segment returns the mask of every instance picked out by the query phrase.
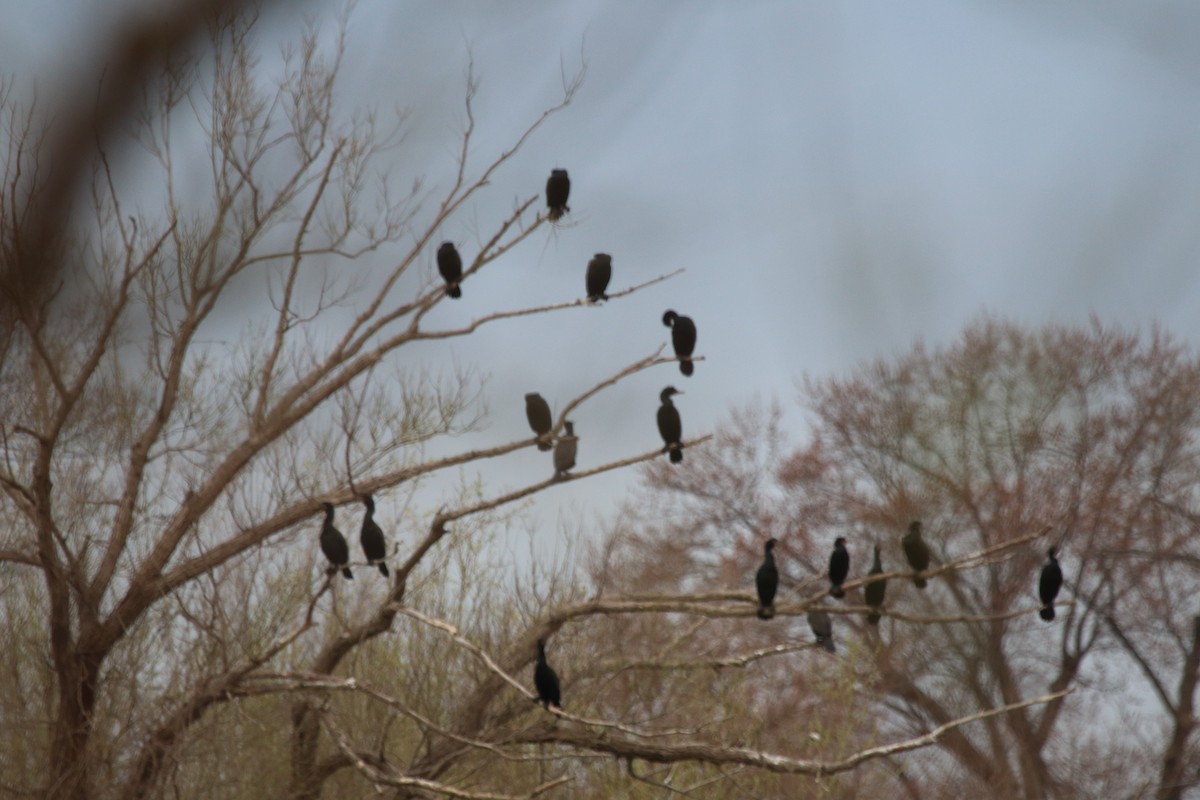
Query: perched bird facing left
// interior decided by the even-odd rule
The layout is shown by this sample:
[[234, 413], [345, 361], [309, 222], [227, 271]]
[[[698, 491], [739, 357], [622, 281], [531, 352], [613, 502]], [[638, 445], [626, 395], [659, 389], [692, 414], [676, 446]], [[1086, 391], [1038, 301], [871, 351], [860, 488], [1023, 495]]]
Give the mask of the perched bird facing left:
[[1043, 606], [1038, 613], [1044, 621], [1054, 621], [1055, 615], [1054, 602], [1061, 588], [1063, 581], [1062, 571], [1056, 557], [1056, 549], [1052, 546], [1048, 551], [1048, 559], [1042, 569], [1039, 582], [1039, 597]]
[[909, 564], [914, 571], [914, 584], [919, 589], [926, 588], [927, 580], [919, 574], [928, 568], [930, 561], [930, 550], [922, 538], [921, 521], [912, 521], [907, 532], [902, 541], [902, 547]]
[[759, 602], [757, 613], [758, 618], [766, 620], [773, 618], [775, 612], [773, 603], [777, 590], [779, 577], [773, 554], [773, 549], [776, 543], [775, 538], [769, 538], [764, 545], [764, 560], [756, 574], [756, 586]]
[[548, 210], [548, 219], [553, 222], [559, 219], [571, 209], [567, 206], [570, 190], [570, 182], [567, 170], [557, 168], [552, 170], [551, 174], [547, 181], [546, 188], [546, 199]]
[[560, 687], [558, 677], [555, 671], [551, 668], [546, 659], [544, 640], [537, 640], [538, 654], [534, 674], [534, 682], [538, 695], [538, 700], [547, 710], [552, 705], [560, 710], [562, 709]]
[[538, 437], [537, 448], [542, 451], [549, 451], [554, 447], [548, 436], [553, 426], [551, 412], [547, 402], [539, 393], [526, 393], [525, 398], [525, 408], [528, 422], [532, 430]]
[[680, 362], [680, 371], [685, 376], [692, 376], [694, 369], [694, 365], [691, 359], [695, 347], [697, 335], [696, 326], [690, 317], [680, 315], [672, 310], [667, 310], [662, 317], [663, 324], [672, 329], [672, 342], [674, 351]]
[[322, 551], [332, 565], [331, 573], [341, 567], [342, 574], [349, 579], [353, 579], [353, 574], [348, 566], [349, 558], [349, 549], [346, 540], [340, 531], [333, 525], [334, 507], [330, 502], [324, 502], [325, 518], [319, 540]]
[[657, 412], [657, 423], [660, 434], [664, 441], [663, 452], [670, 452], [669, 458], [671, 463], [678, 463], [683, 461], [682, 428], [680, 415], [670, 398], [674, 395], [683, 393], [668, 385], [660, 394], [661, 405]]
[[578, 437], [574, 434], [573, 421], [564, 421], [565, 433], [559, 437], [555, 447], [553, 459], [557, 476], [564, 476], [569, 470], [575, 466]]
[[832, 633], [832, 623], [830, 615], [824, 609], [810, 608], [807, 613], [807, 620], [818, 644], [832, 654], [836, 651]]
[[830, 594], [836, 598], [843, 598], [845, 594], [842, 585], [848, 575], [849, 567], [849, 554], [845, 547], [845, 538], [837, 537], [834, 544], [834, 548], [829, 561], [828, 575], [831, 585]]
[[377, 566], [384, 577], [389, 577], [389, 571], [384, 560], [387, 554], [385, 537], [380, 527], [373, 519], [375, 508], [372, 494], [364, 494], [362, 499], [366, 510], [363, 519], [360, 536], [361, 546], [368, 563]]
[[585, 278], [586, 289], [589, 302], [596, 302], [609, 299], [605, 291], [611, 279], [612, 271], [612, 260], [610, 255], [603, 253], [596, 253], [588, 263]]
[[461, 298], [461, 292], [459, 284], [462, 278], [462, 260], [453, 243], [447, 241], [442, 243], [437, 252], [436, 256], [439, 272], [447, 285], [447, 294], [452, 298]]

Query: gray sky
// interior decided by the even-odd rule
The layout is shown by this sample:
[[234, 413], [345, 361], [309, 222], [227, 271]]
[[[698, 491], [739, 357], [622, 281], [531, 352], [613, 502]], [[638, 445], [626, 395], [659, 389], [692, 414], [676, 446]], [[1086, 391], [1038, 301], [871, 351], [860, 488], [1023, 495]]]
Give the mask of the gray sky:
[[[1189, 341], [1200, 342], [1200, 224], [1200, 7], [1190, 2], [699, 2], [502, 2], [361, 0], [350, 21], [350, 48], [340, 88], [346, 106], [411, 107], [409, 138], [396, 155], [396, 174], [447, 182], [463, 117], [461, 101], [468, 51], [481, 78], [473, 163], [480, 167], [558, 96], [561, 72], [587, 59], [588, 77], [574, 104], [540, 131], [463, 217], [443, 232], [470, 258], [482, 233], [521, 196], [540, 191], [551, 166], [571, 170], [571, 225], [527, 243], [464, 285], [464, 299], [441, 307], [436, 318], [450, 325], [493, 310], [580, 296], [585, 262], [597, 250], [613, 254], [615, 289], [684, 266], [685, 274], [624, 301], [500, 327], [454, 345], [448, 357], [487, 370], [492, 421], [483, 442], [526, 436], [522, 394], [537, 389], [555, 405], [668, 340], [658, 317], [668, 307], [695, 318], [703, 361], [689, 380], [670, 365], [633, 378], [577, 412], [581, 469], [656, 446], [657, 393], [668, 382], [687, 392], [678, 400], [687, 436], [709, 431], [732, 405], [755, 397], [793, 400], [796, 376], [841, 373], [865, 359], [905, 350], [917, 336], [932, 344], [950, 340], [983, 309], [1030, 324], [1101, 320], [1141, 326], [1157, 321]], [[0, 31], [0, 71], [48, 81], [85, 67], [96, 33], [117, 22], [114, 3], [17, 0]], [[546, 500], [604, 510], [621, 498], [624, 476], [552, 490]], [[329, 6], [311, 2], [276, 7], [262, 36], [294, 30], [299, 12], [330, 20]], [[511, 459], [501, 480], [514, 484], [550, 471], [549, 456], [530, 450]]]

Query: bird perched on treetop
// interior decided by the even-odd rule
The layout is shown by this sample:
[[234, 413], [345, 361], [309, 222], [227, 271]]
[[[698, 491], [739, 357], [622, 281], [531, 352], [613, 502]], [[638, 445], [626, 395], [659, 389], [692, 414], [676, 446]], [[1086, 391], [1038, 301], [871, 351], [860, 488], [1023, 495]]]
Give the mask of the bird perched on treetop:
[[755, 580], [759, 603], [757, 614], [758, 618], [766, 620], [773, 618], [775, 612], [773, 602], [778, 588], [778, 573], [773, 554], [773, 549], [776, 543], [775, 538], [769, 538], [764, 545], [764, 559], [757, 572]]
[[674, 395], [683, 393], [668, 385], [660, 394], [661, 404], [657, 412], [657, 423], [660, 434], [665, 443], [662, 452], [670, 452], [669, 459], [671, 463], [678, 463], [683, 461], [682, 428], [680, 415], [670, 398]]
[[845, 594], [842, 585], [848, 574], [849, 568], [849, 554], [845, 547], [845, 538], [837, 537], [834, 544], [834, 548], [829, 561], [828, 575], [831, 585], [830, 594], [836, 598], [843, 598]]
[[559, 219], [571, 209], [567, 206], [570, 190], [570, 182], [567, 170], [557, 168], [552, 170], [551, 174], [547, 181], [546, 188], [546, 200], [548, 208], [548, 219], [553, 222]]
[[555, 447], [553, 459], [557, 476], [564, 476], [569, 470], [575, 466], [578, 437], [574, 435], [573, 422], [568, 420], [564, 422], [565, 432], [558, 440]]
[[1044, 621], [1054, 621], [1055, 615], [1054, 602], [1060, 590], [1063, 580], [1062, 572], [1056, 557], [1056, 549], [1052, 546], [1048, 551], [1048, 559], [1042, 569], [1039, 582], [1039, 595], [1042, 605], [1039, 614]]
[[921, 522], [917, 521], [912, 521], [907, 532], [902, 541], [902, 546], [909, 564], [914, 570], [914, 584], [919, 590], [926, 587], [927, 581], [919, 574], [929, 567], [930, 559], [930, 550], [922, 538]]
[[448, 241], [442, 243], [436, 254], [438, 269], [447, 286], [447, 294], [452, 298], [461, 298], [461, 291], [459, 284], [463, 273], [462, 260], [453, 243]]
[[348, 566], [349, 558], [349, 547], [342, 533], [333, 525], [334, 507], [330, 502], [324, 502], [325, 518], [319, 539], [321, 550], [333, 566], [328, 572], [332, 572], [339, 568], [347, 579], [353, 579], [353, 574]]
[[550, 409], [546, 400], [537, 393], [526, 393], [525, 398], [525, 408], [528, 422], [532, 430], [538, 437], [537, 448], [542, 451], [549, 451], [554, 447], [548, 436], [553, 426]]
[[605, 291], [611, 279], [612, 271], [612, 260], [610, 255], [603, 253], [596, 253], [588, 263], [585, 278], [585, 282], [588, 300], [593, 303], [603, 300], [607, 301], [608, 297]]
[[548, 663], [546, 659], [544, 640], [537, 640], [538, 649], [537, 660], [534, 673], [534, 681], [538, 696], [538, 700], [547, 709], [552, 705], [560, 710], [562, 709], [560, 688], [558, 676]]
[[878, 543], [874, 547], [874, 560], [868, 575], [868, 581], [864, 585], [864, 595], [866, 604], [876, 609], [866, 617], [869, 624], [877, 624], [882, 616], [877, 612], [882, 606], [885, 598], [886, 588], [886, 579], [870, 580], [870, 576], [882, 574], [883, 570], [880, 558], [880, 549]]
[[376, 565], [384, 577], [389, 577], [389, 571], [384, 559], [386, 558], [386, 542], [383, 532], [373, 518], [375, 507], [372, 495], [368, 493], [362, 498], [366, 511], [363, 519], [360, 536], [361, 546], [368, 563]]
[[810, 608], [807, 613], [807, 619], [818, 644], [832, 654], [836, 651], [832, 633], [832, 623], [830, 615], [824, 609]]
[[663, 324], [672, 329], [672, 341], [674, 351], [680, 362], [680, 371], [685, 376], [692, 376], [694, 369], [694, 365], [691, 359], [695, 346], [697, 334], [695, 325], [692, 319], [678, 314], [672, 310], [667, 310], [662, 317]]

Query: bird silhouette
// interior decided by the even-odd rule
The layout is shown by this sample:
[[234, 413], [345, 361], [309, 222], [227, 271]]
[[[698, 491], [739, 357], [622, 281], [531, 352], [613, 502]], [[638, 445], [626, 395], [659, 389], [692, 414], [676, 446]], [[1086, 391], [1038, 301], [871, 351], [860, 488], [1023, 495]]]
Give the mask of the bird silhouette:
[[348, 566], [349, 558], [349, 547], [342, 533], [333, 525], [334, 507], [330, 502], [324, 502], [325, 517], [320, 536], [320, 548], [332, 565], [330, 572], [340, 568], [344, 576], [349, 579], [353, 579], [353, 574]]
[[830, 594], [836, 598], [843, 598], [845, 594], [842, 585], [849, 572], [849, 554], [845, 547], [845, 538], [837, 537], [834, 544], [834, 548], [829, 561], [828, 575], [831, 585]]
[[363, 518], [360, 536], [361, 546], [369, 565], [376, 565], [384, 577], [389, 577], [389, 571], [384, 559], [386, 558], [386, 543], [384, 535], [380, 527], [373, 518], [375, 507], [372, 495], [368, 493], [362, 498], [366, 511]]
[[555, 671], [551, 668], [546, 659], [544, 639], [537, 641], [538, 654], [534, 674], [534, 682], [538, 695], [538, 701], [542, 703], [547, 710], [551, 705], [561, 710], [561, 696], [559, 680]]
[[587, 265], [585, 282], [588, 300], [593, 303], [602, 300], [608, 300], [608, 296], [605, 292], [612, 276], [612, 259], [610, 255], [603, 253], [596, 253]]
[[883, 570], [880, 558], [880, 549], [878, 543], [874, 547], [874, 559], [868, 575], [868, 581], [864, 586], [864, 595], [866, 604], [876, 610], [868, 614], [867, 621], [871, 624], [878, 624], [881, 618], [878, 610], [882, 607], [885, 597], [887, 579], [870, 580], [870, 576], [881, 574]]
[[566, 213], [571, 210], [567, 204], [570, 191], [570, 182], [567, 169], [553, 169], [546, 183], [546, 199], [548, 210], [548, 219], [553, 222], [558, 220]]
[[1039, 595], [1042, 605], [1039, 613], [1041, 618], [1046, 621], [1054, 621], [1055, 615], [1054, 602], [1059, 592], [1063, 582], [1063, 577], [1061, 569], [1056, 557], [1056, 549], [1052, 546], [1048, 551], [1048, 559], [1042, 569], [1039, 582]]
[[664, 325], [671, 328], [673, 349], [680, 362], [680, 371], [685, 376], [692, 376], [694, 369], [694, 365], [691, 359], [695, 346], [697, 334], [695, 325], [692, 319], [678, 314], [672, 310], [668, 310], [663, 314], [662, 321]]
[[668, 385], [660, 394], [661, 404], [657, 412], [657, 423], [660, 434], [665, 444], [662, 451], [670, 453], [669, 459], [671, 463], [678, 463], [683, 460], [682, 429], [681, 418], [671, 399], [673, 395], [683, 393]]
[[559, 438], [555, 447], [553, 457], [556, 475], [565, 476], [568, 471], [575, 466], [578, 437], [574, 434], [573, 421], [564, 421], [565, 431], [564, 435]]
[[554, 447], [548, 436], [553, 426], [550, 409], [546, 400], [537, 393], [526, 393], [525, 398], [525, 408], [528, 422], [532, 430], [538, 437], [537, 448], [542, 451], [550, 451]]
[[761, 619], [767, 620], [773, 618], [775, 612], [773, 603], [777, 590], [779, 577], [773, 554], [773, 550], [776, 543], [775, 538], [769, 538], [764, 545], [764, 559], [756, 574], [755, 580], [759, 603], [756, 615]]
[[810, 608], [807, 613], [807, 619], [818, 645], [833, 654], [836, 650], [833, 638], [831, 617], [825, 610], [817, 608]]
[[447, 294], [452, 298], [461, 298], [461, 292], [459, 284], [462, 278], [463, 267], [462, 260], [453, 243], [447, 241], [442, 243], [436, 254], [438, 269], [447, 286]]
[[927, 581], [919, 574], [928, 568], [930, 561], [930, 550], [922, 538], [922, 527], [920, 521], [912, 521], [907, 532], [902, 541], [902, 547], [909, 564], [914, 571], [914, 584], [919, 590], [926, 587]]

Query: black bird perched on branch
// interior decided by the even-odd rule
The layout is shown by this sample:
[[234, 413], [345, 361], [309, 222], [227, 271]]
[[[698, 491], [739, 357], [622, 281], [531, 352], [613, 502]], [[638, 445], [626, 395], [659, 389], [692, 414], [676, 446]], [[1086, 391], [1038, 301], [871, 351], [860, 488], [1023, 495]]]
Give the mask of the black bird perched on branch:
[[663, 324], [672, 329], [672, 342], [675, 353], [680, 362], [680, 371], [685, 376], [692, 376], [694, 369], [694, 365], [690, 358], [695, 348], [697, 334], [695, 325], [692, 319], [678, 314], [672, 310], [667, 310], [662, 317]]
[[774, 560], [773, 551], [776, 542], [775, 538], [769, 538], [764, 545], [764, 560], [757, 572], [755, 580], [759, 603], [756, 615], [761, 619], [767, 620], [773, 618], [775, 612], [773, 603], [778, 585], [778, 571]]
[[553, 459], [557, 476], [564, 476], [569, 470], [575, 466], [578, 437], [574, 435], [573, 421], [564, 421], [565, 431], [564, 435], [559, 438], [555, 447]]
[[1062, 572], [1056, 557], [1056, 549], [1052, 546], [1048, 551], [1048, 559], [1042, 569], [1039, 582], [1039, 595], [1042, 605], [1039, 614], [1044, 621], [1054, 621], [1055, 615], [1054, 602], [1060, 590], [1063, 580]]
[[346, 540], [340, 531], [333, 525], [334, 507], [330, 502], [324, 502], [325, 518], [320, 537], [320, 546], [324, 554], [333, 566], [329, 573], [339, 568], [347, 579], [353, 579], [353, 574], [348, 566], [349, 558], [349, 549]]
[[845, 547], [845, 538], [837, 537], [834, 544], [834, 548], [829, 561], [828, 575], [831, 585], [830, 594], [836, 598], [843, 598], [845, 594], [842, 585], [849, 573], [849, 554]]
[[542, 451], [550, 451], [554, 446], [547, 437], [553, 426], [550, 409], [546, 400], [537, 393], [526, 393], [525, 398], [525, 408], [528, 422], [532, 430], [538, 437], [537, 448]]
[[461, 298], [461, 292], [459, 284], [462, 278], [462, 260], [453, 243], [447, 241], [442, 243], [437, 252], [436, 257], [439, 271], [447, 286], [447, 294], [452, 298]]
[[545, 641], [539, 639], [537, 642], [538, 652], [534, 675], [534, 682], [538, 695], [538, 700], [547, 709], [552, 705], [560, 710], [562, 710], [559, 680], [557, 675], [547, 662], [545, 652]]
[[608, 297], [605, 291], [611, 279], [612, 271], [612, 260], [610, 255], [603, 253], [596, 253], [587, 265], [585, 280], [587, 295], [590, 302], [606, 301]]
[[909, 564], [914, 571], [914, 584], [919, 590], [926, 587], [927, 581], [919, 574], [929, 567], [930, 559], [930, 550], [922, 538], [921, 522], [913, 521], [902, 541], [902, 546]]
[[868, 573], [868, 581], [864, 586], [864, 595], [866, 604], [876, 610], [868, 615], [867, 620], [869, 624], [878, 624], [881, 618], [878, 611], [882, 606], [885, 598], [886, 588], [886, 579], [870, 581], [870, 576], [881, 574], [883, 570], [880, 558], [880, 549], [877, 543], [874, 547], [874, 561]]
[[657, 423], [660, 434], [665, 443], [662, 452], [670, 452], [669, 459], [671, 463], [678, 463], [683, 461], [682, 428], [680, 415], [670, 398], [674, 395], [683, 393], [668, 385], [660, 394], [661, 404], [657, 412]]
[[384, 560], [386, 556], [386, 542], [383, 532], [373, 518], [375, 507], [372, 495], [368, 493], [362, 498], [366, 511], [363, 519], [360, 536], [361, 546], [369, 565], [377, 565], [383, 576], [388, 577], [390, 573]]
[[807, 613], [807, 620], [818, 644], [832, 654], [836, 651], [832, 633], [832, 623], [830, 615], [824, 609], [810, 608]]
[[567, 170], [557, 168], [552, 170], [551, 174], [546, 183], [546, 200], [548, 208], [548, 219], [553, 222], [559, 219], [571, 209], [567, 206], [570, 190], [570, 182]]

